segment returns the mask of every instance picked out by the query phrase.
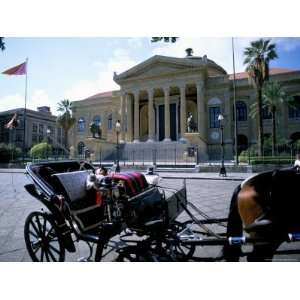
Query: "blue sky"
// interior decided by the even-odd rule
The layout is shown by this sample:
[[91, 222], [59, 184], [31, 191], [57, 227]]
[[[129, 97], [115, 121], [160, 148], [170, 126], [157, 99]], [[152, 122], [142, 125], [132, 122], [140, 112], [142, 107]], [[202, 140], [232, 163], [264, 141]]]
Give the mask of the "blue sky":
[[[56, 103], [65, 98], [72, 100], [79, 100], [100, 92], [119, 88], [113, 81], [113, 71], [120, 73], [150, 57], [157, 54], [179, 57], [184, 57], [186, 48], [190, 47], [194, 48], [194, 55], [202, 56], [206, 54], [211, 59], [222, 66], [228, 73], [232, 72], [231, 38], [181, 38], [176, 44], [151, 43], [149, 38], [23, 38], [5, 38], [6, 50], [0, 54], [0, 72], [25, 61], [26, 57], [29, 57], [28, 74], [28, 107], [34, 109], [40, 105], [49, 105], [53, 113], [56, 113]], [[0, 111], [24, 106], [24, 92], [25, 80], [24, 76], [10, 76], [0, 75]], [[272, 38], [277, 45], [277, 51], [280, 58], [273, 62], [270, 66], [295, 69], [300, 69], [300, 38]], [[236, 72], [244, 70], [242, 54], [244, 47], [248, 46], [250, 41], [257, 38], [235, 38]]]

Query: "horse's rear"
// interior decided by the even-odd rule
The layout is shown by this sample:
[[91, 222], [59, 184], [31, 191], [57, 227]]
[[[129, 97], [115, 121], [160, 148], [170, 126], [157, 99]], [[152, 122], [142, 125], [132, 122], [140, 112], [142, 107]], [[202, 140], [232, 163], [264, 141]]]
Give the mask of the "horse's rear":
[[[252, 238], [258, 237], [270, 241], [265, 243], [258, 243], [254, 244], [253, 252], [248, 257], [248, 261], [267, 261], [272, 260], [274, 253], [279, 246], [285, 239], [288, 232], [294, 231], [300, 229], [300, 203], [299, 199], [300, 177], [300, 172], [295, 168], [288, 168], [275, 171], [261, 173], [247, 180], [237, 187], [233, 194], [228, 219], [227, 236], [241, 236], [244, 230], [248, 232]], [[233, 246], [226, 244], [223, 250], [224, 258], [229, 261], [238, 261], [241, 251], [240, 246]]]

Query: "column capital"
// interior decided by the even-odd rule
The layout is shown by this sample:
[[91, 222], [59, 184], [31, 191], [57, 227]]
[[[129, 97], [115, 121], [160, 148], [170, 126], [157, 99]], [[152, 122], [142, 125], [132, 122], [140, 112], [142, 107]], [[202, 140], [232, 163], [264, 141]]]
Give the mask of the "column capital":
[[125, 97], [127, 93], [127, 91], [123, 90], [120, 91], [120, 96], [123, 97]]
[[162, 87], [165, 95], [168, 94], [169, 94], [170, 90], [170, 86], [164, 86]]
[[185, 89], [186, 89], [187, 84], [184, 82], [183, 83], [179, 83], [178, 86], [180, 90]]
[[132, 94], [134, 95], [134, 98], [138, 98], [139, 96], [140, 90], [138, 89], [134, 89], [136, 90], [132, 90]]
[[202, 79], [201, 81], [197, 81], [196, 83], [197, 91], [199, 89], [203, 89], [204, 85], [204, 81]]
[[154, 88], [152, 87], [148, 88], [147, 89], [148, 96], [152, 98], [154, 94]]

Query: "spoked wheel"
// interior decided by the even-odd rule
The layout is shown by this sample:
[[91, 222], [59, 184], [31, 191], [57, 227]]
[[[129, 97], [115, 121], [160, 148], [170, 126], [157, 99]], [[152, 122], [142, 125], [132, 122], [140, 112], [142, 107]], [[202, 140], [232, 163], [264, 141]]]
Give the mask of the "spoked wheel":
[[55, 262], [59, 261], [61, 262], [65, 260], [65, 249], [63, 246], [59, 236], [57, 226], [49, 214], [44, 213], [40, 212], [33, 212], [29, 214], [25, 222], [24, 231], [24, 235], [26, 247], [33, 262], [39, 262]]
[[175, 257], [176, 261], [187, 261], [193, 257], [195, 250], [195, 245], [185, 245], [180, 244], [176, 245], [172, 245], [172, 249], [170, 249], [172, 253]]

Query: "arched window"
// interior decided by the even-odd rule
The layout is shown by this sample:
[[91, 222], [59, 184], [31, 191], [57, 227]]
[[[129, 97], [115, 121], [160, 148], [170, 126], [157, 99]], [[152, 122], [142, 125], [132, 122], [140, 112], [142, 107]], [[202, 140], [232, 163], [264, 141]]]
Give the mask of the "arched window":
[[209, 111], [209, 128], [219, 128], [220, 126], [220, 122], [218, 121], [218, 117], [221, 112], [221, 111], [220, 107], [222, 102], [221, 101], [219, 98], [215, 97], [213, 98], [212, 98], [208, 101]]
[[93, 121], [97, 126], [101, 126], [101, 117], [99, 115], [95, 115], [93, 118]]
[[113, 120], [111, 112], [108, 116], [108, 130], [110, 130], [111, 131], [113, 127]]
[[81, 141], [82, 142], [79, 142], [77, 147], [78, 153], [79, 155], [83, 155], [84, 153], [85, 144]]
[[218, 117], [220, 113], [220, 107], [218, 106], [211, 106], [213, 107], [209, 107], [209, 127], [212, 128], [218, 128], [220, 127], [220, 123], [218, 119]]
[[238, 151], [239, 155], [240, 153], [248, 148], [248, 140], [247, 136], [243, 135], [244, 134], [239, 134], [237, 137], [238, 147]]
[[289, 120], [290, 119], [300, 119], [300, 96], [295, 96], [293, 97], [294, 99], [294, 104], [293, 102], [292, 106], [289, 106], [288, 113]]
[[82, 116], [80, 119], [79, 117], [78, 124], [78, 131], [80, 132], [84, 132], [85, 130], [85, 120]]
[[241, 101], [237, 101], [236, 104], [236, 110], [237, 120], [240, 121], [247, 121], [247, 104], [246, 106], [245, 102]]

